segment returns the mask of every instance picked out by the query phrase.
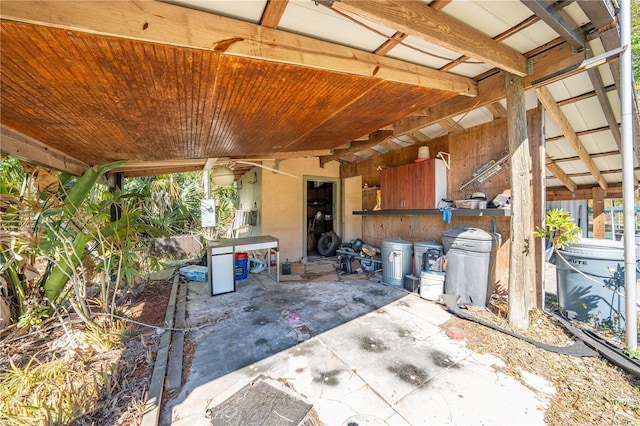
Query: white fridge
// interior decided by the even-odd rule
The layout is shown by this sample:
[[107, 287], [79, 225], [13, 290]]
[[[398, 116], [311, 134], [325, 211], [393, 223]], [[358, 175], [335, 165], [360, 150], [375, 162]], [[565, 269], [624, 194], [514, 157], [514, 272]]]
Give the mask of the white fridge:
[[213, 296], [235, 291], [235, 270], [233, 246], [222, 246], [220, 247], [209, 247], [209, 277], [211, 288], [211, 295]]

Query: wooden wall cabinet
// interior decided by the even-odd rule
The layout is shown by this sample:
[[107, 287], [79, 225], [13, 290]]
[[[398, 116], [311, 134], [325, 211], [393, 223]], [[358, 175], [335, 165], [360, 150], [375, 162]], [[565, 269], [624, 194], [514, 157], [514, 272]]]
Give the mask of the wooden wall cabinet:
[[428, 159], [423, 161], [411, 163], [402, 166], [385, 169], [381, 171], [381, 206], [383, 210], [410, 209], [435, 209], [442, 198], [446, 198], [446, 169], [442, 161], [437, 159]]

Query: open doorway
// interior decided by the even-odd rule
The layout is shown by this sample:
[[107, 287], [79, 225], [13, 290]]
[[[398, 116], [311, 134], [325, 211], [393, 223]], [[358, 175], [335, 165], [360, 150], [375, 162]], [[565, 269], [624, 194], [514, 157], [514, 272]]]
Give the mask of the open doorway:
[[339, 193], [339, 179], [316, 177], [305, 177], [305, 181], [304, 186], [305, 190], [304, 199], [306, 203], [304, 208], [305, 228], [303, 247], [305, 247], [305, 254], [308, 258], [324, 256], [326, 253], [320, 253], [318, 249], [318, 243], [323, 234], [332, 231], [338, 233], [339, 227], [339, 211], [338, 207]]

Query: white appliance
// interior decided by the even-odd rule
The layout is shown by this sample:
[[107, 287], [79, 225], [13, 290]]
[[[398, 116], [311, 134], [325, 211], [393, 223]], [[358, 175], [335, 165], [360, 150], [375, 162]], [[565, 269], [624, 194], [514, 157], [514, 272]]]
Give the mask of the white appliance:
[[220, 247], [210, 247], [209, 264], [209, 278], [211, 286], [211, 292], [212, 296], [236, 291], [235, 290], [235, 275], [234, 252], [233, 246], [224, 246]]

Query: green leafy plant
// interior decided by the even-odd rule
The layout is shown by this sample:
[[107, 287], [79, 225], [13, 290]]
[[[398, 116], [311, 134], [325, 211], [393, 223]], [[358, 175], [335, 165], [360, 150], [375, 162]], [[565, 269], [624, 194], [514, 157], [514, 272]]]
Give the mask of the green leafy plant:
[[581, 235], [581, 229], [575, 224], [573, 219], [568, 212], [558, 209], [554, 209], [547, 212], [545, 221], [546, 228], [537, 227], [533, 236], [540, 238], [546, 238], [552, 245], [555, 250], [563, 250], [567, 245], [578, 242]]

